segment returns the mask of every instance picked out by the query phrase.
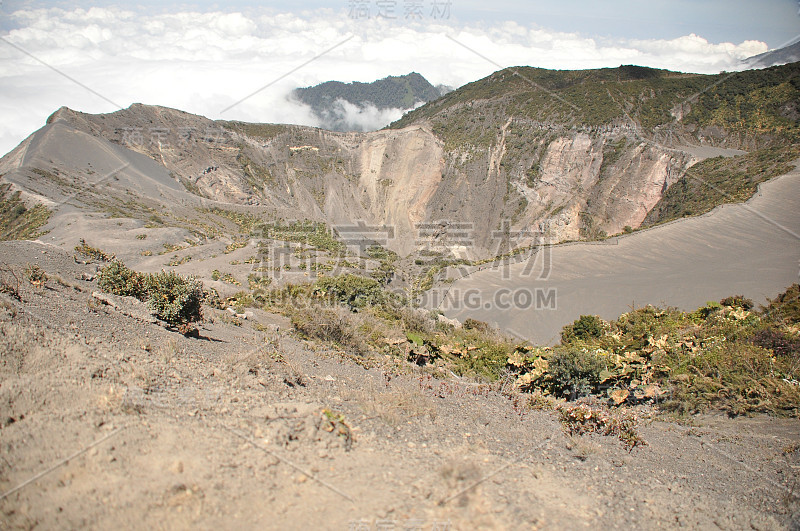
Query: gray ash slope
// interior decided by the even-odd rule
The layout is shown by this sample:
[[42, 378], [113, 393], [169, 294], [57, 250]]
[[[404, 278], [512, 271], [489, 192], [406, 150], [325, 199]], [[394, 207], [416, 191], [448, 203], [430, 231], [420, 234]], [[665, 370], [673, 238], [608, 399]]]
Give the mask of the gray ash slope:
[[[800, 444], [796, 419], [695, 417], [691, 426], [648, 419], [647, 411], [639, 411], [640, 432], [648, 444], [628, 452], [617, 438], [594, 435], [568, 437], [552, 412], [520, 408], [500, 393], [501, 387], [456, 380], [440, 381], [390, 366], [365, 369], [333, 350], [298, 339], [280, 318], [260, 311], [239, 326], [224, 322], [224, 312], [210, 308], [197, 340], [123, 314], [92, 296], [97, 284], [83, 279], [96, 265], [76, 264], [70, 252], [37, 242], [0, 242], [4, 265], [20, 275], [27, 263], [39, 263], [50, 278], [43, 287], [20, 283], [18, 300], [0, 292], [0, 445], [0, 491], [6, 493], [70, 455], [105, 437], [109, 438], [0, 499], [0, 522], [4, 527], [174, 529], [342, 529], [362, 523], [445, 525], [452, 529], [611, 528], [663, 527], [784, 529], [797, 524], [796, 503], [783, 487], [800, 464], [800, 453], [785, 451]], [[325, 410], [343, 417], [350, 430], [348, 439], [327, 428]]]

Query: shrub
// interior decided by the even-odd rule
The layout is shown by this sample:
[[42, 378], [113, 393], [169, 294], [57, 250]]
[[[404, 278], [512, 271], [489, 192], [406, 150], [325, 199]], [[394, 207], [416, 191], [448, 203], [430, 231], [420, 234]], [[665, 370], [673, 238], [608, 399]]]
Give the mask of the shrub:
[[201, 283], [193, 277], [185, 278], [172, 271], [161, 271], [163, 272], [148, 275], [145, 282], [147, 289], [147, 304], [157, 317], [174, 326], [179, 326], [202, 320], [203, 287]]
[[250, 290], [265, 289], [271, 284], [272, 280], [271, 278], [262, 274], [250, 273], [248, 276], [248, 282]]
[[113, 261], [115, 257], [97, 248], [89, 246], [83, 238], [81, 238], [78, 245], [73, 249], [77, 252], [87, 257], [103, 262], [109, 262]]
[[375, 306], [386, 302], [385, 294], [380, 283], [374, 279], [352, 274], [345, 274], [334, 277], [323, 277], [314, 284], [313, 294], [318, 297], [330, 297], [336, 301], [357, 309], [369, 306]]
[[122, 296], [131, 296], [141, 300], [146, 300], [147, 290], [145, 284], [145, 275], [128, 268], [125, 264], [118, 260], [114, 260], [107, 266], [101, 269], [98, 273], [98, 285], [103, 291]]
[[25, 273], [26, 277], [31, 284], [38, 287], [43, 286], [47, 282], [48, 278], [46, 273], [42, 270], [40, 266], [33, 264], [28, 264], [26, 268]]
[[695, 319], [699, 319], [704, 320], [709, 318], [713, 314], [721, 310], [722, 306], [721, 304], [713, 301], [710, 301], [705, 304], [707, 305], [697, 309], [692, 315]]
[[0, 264], [0, 293], [4, 293], [21, 302], [21, 297], [19, 293], [19, 288], [20, 282], [19, 278], [12, 268], [4, 264]]
[[483, 321], [478, 320], [471, 318], [467, 318], [463, 323], [463, 328], [467, 330], [475, 330], [482, 333], [486, 333], [490, 332], [491, 328], [489, 324]]
[[566, 406], [558, 409], [561, 423], [570, 435], [582, 435], [586, 433], [598, 433], [605, 436], [617, 436], [629, 452], [638, 446], [648, 445], [641, 437], [636, 427], [636, 419], [632, 414], [592, 408], [583, 404], [574, 406]]
[[736, 307], [741, 308], [745, 310], [750, 310], [755, 305], [751, 299], [746, 298], [742, 295], [734, 295], [721, 300], [720, 303], [723, 306], [732, 307]]
[[604, 367], [602, 361], [593, 353], [586, 350], [573, 347], [566, 347], [554, 351], [548, 360], [548, 370], [551, 376], [553, 389], [557, 394], [568, 397], [573, 400], [581, 396], [589, 394], [594, 390], [600, 380], [600, 374]]
[[398, 311], [398, 315], [402, 323], [405, 330], [413, 332], [432, 333], [435, 326], [435, 322], [429, 313], [419, 309], [407, 307], [403, 307]]
[[291, 323], [296, 329], [307, 337], [334, 343], [358, 355], [363, 355], [369, 353], [369, 347], [364, 341], [355, 323], [351, 321], [352, 317], [349, 311], [343, 308], [318, 308], [313, 311], [297, 312], [291, 316]]
[[672, 308], [661, 309], [650, 306], [646, 306], [621, 315], [615, 322], [611, 323], [611, 331], [623, 336], [623, 341], [633, 348], [637, 349], [645, 347], [649, 342], [648, 337], [660, 337], [666, 334], [670, 335], [677, 330], [692, 324], [690, 318], [684, 313]]
[[207, 304], [212, 307], [218, 309], [225, 309], [225, 306], [217, 290], [213, 288], [210, 288], [204, 292], [204, 299]]
[[397, 254], [393, 251], [386, 249], [380, 245], [376, 244], [375, 245], [369, 246], [366, 250], [366, 255], [371, 258], [378, 260], [391, 260], [393, 261], [397, 259]]
[[733, 416], [754, 412], [760, 412], [796, 417], [800, 412], [800, 389], [789, 381], [796, 369], [791, 359], [781, 358], [775, 359], [769, 351], [747, 344], [726, 345], [702, 351], [693, 356], [681, 356], [677, 359], [667, 360], [673, 368], [671, 382], [671, 394], [664, 407], [682, 414], [699, 412], [711, 408], [721, 409]]
[[751, 341], [753, 344], [772, 351], [777, 356], [800, 356], [800, 338], [793, 337], [776, 328], [770, 327], [758, 331], [752, 336]]
[[104, 291], [123, 296], [132, 296], [146, 303], [156, 317], [187, 332], [189, 331], [188, 324], [202, 320], [201, 305], [204, 299], [203, 285], [193, 277], [185, 278], [171, 271], [145, 275], [129, 268], [117, 259], [98, 272], [98, 286]]
[[508, 359], [514, 350], [514, 346], [509, 342], [492, 331], [488, 333], [478, 331], [473, 329], [456, 335], [452, 338], [464, 345], [457, 357], [450, 357], [454, 372], [460, 376], [476, 377], [492, 381], [497, 379], [504, 370]]
[[232, 285], [239, 286], [242, 284], [230, 273], [227, 273], [227, 272], [222, 274], [219, 278], [221, 281]]
[[593, 315], [581, 315], [573, 324], [563, 327], [561, 335], [562, 343], [571, 343], [577, 340], [585, 341], [598, 338], [602, 336], [604, 329], [603, 321], [597, 316]]
[[790, 324], [795, 324], [800, 323], [800, 284], [793, 284], [784, 292], [771, 301], [765, 310], [767, 315], [776, 320], [783, 320]]

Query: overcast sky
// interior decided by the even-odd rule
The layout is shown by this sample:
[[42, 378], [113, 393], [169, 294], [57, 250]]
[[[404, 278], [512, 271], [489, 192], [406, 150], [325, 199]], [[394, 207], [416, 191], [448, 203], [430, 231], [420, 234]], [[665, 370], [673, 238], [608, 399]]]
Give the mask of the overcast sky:
[[[133, 8], [113, 2], [48, 2], [0, 0], [0, 154], [8, 151], [44, 123], [47, 116], [62, 105], [85, 112], [111, 112], [136, 102], [164, 105], [215, 118], [317, 124], [308, 108], [285, 99], [290, 89], [330, 80], [365, 81], [417, 71], [433, 83], [460, 86], [506, 66], [523, 65], [565, 69], [609, 67], [633, 64], [705, 73], [737, 69], [740, 59], [793, 42], [800, 32], [797, 0], [565, 0], [544, 2], [535, 0], [359, 0], [291, 2], [236, 0], [229, 2], [170, 2], [142, 0]], [[400, 114], [363, 112], [362, 122], [378, 127]]]

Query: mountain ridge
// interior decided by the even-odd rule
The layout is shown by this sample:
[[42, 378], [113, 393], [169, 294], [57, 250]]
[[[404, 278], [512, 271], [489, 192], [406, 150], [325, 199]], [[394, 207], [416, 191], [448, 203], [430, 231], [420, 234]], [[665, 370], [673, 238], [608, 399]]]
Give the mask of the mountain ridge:
[[742, 64], [749, 68], [763, 68], [782, 65], [795, 62], [800, 61], [800, 41], [794, 43], [778, 49], [773, 50], [760, 54], [752, 56], [742, 60]]
[[323, 128], [333, 131], [364, 131], [369, 129], [366, 125], [357, 123], [359, 115], [377, 111], [390, 111], [401, 112], [406, 111], [421, 103], [428, 102], [441, 96], [444, 89], [435, 87], [422, 76], [415, 72], [400, 76], [390, 76], [368, 83], [354, 81], [349, 83], [330, 81], [313, 86], [292, 90], [291, 98], [309, 106], [312, 112], [320, 121]]
[[[136, 104], [115, 113], [92, 115], [61, 108], [48, 118], [47, 124], [62, 123], [91, 137], [150, 158], [182, 193], [182, 201], [195, 204], [185, 214], [205, 203], [255, 209], [268, 219], [308, 219], [331, 226], [362, 222], [374, 227], [392, 227], [394, 236], [386, 245], [404, 255], [432, 246], [438, 253], [479, 260], [503, 253], [512, 234], [515, 246], [603, 237], [641, 226], [653, 209], [694, 164], [708, 157], [742, 155], [742, 150], [788, 149], [798, 129], [794, 107], [800, 84], [799, 64], [721, 76], [705, 76], [630, 66], [586, 71], [551, 71], [539, 69], [504, 69], [429, 103], [379, 132], [332, 132], [304, 126], [217, 121], [164, 107]], [[27, 171], [23, 155], [36, 133], [0, 161], [0, 172], [20, 190], [31, 195], [43, 184], [40, 172], [69, 175], [74, 186], [92, 182], [85, 164], [68, 153], [52, 163], [44, 154]], [[132, 182], [118, 190], [113, 211], [144, 220]], [[448, 235], [447, 228], [468, 227], [466, 239]], [[154, 193], [149, 208], [170, 203]], [[749, 97], [746, 105], [739, 103], [734, 117], [730, 102]], [[423, 238], [421, 231], [430, 230], [434, 236]], [[63, 128], [59, 134], [76, 136]], [[109, 151], [99, 144], [93, 150]]]

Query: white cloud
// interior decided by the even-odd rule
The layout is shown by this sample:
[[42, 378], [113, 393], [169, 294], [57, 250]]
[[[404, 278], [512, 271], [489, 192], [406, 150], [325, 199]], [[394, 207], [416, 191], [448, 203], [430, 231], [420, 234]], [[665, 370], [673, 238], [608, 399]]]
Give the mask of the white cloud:
[[[417, 70], [431, 82], [457, 87], [506, 66], [525, 65], [564, 69], [608, 67], [632, 64], [708, 73], [735, 69], [739, 59], [766, 51], [766, 44], [753, 41], [714, 44], [694, 34], [671, 40], [598, 41], [575, 33], [555, 32], [508, 22], [487, 26], [447, 26], [435, 20], [405, 24], [382, 20], [352, 20], [327, 9], [304, 15], [287, 14], [249, 15], [241, 13], [201, 12], [148, 13], [97, 7], [89, 9], [23, 9], [8, 16], [15, 29], [2, 36], [41, 60], [123, 107], [135, 102], [164, 105], [215, 118], [320, 125], [307, 106], [292, 103], [285, 97], [292, 89], [331, 80], [367, 81]], [[0, 41], [0, 148], [3, 154], [44, 123], [46, 117], [62, 105], [86, 112], [113, 112], [112, 105], [12, 47]], [[398, 111], [342, 107], [343, 116], [367, 128], [377, 128], [399, 116]], [[352, 39], [297, 71], [291, 71], [352, 34]], [[263, 90], [222, 114], [224, 109], [269, 83]], [[448, 35], [473, 51], [451, 41]]]
[[343, 130], [368, 131], [380, 129], [386, 125], [401, 118], [407, 109], [392, 108], [378, 109], [374, 104], [357, 105], [342, 99], [337, 99], [321, 119], [320, 126], [336, 130]]

